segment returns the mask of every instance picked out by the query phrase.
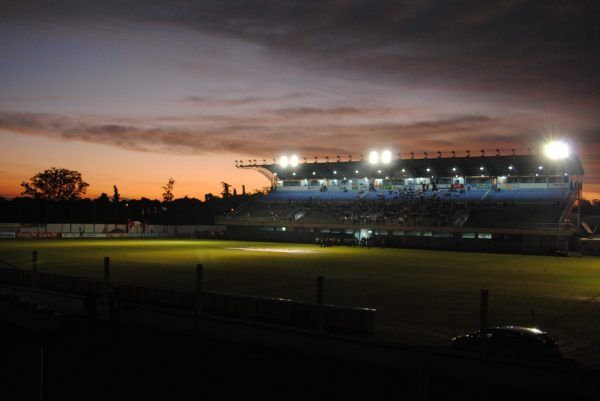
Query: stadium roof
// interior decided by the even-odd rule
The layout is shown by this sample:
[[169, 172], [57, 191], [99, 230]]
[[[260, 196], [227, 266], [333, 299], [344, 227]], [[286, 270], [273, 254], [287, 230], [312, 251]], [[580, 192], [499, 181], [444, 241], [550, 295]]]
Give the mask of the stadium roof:
[[536, 174], [541, 175], [583, 175], [584, 171], [579, 158], [573, 155], [561, 160], [551, 160], [543, 155], [497, 155], [487, 156], [443, 157], [411, 159], [396, 159], [387, 164], [380, 163], [372, 164], [367, 160], [359, 161], [308, 162], [300, 163], [294, 167], [290, 165], [283, 167], [278, 164], [259, 164], [237, 165], [241, 168], [251, 168], [274, 175], [281, 180], [307, 179], [314, 178], [342, 179], [361, 178], [367, 177], [371, 178], [436, 177], [454, 177], [455, 175], [471, 177], [480, 176], [532, 176]]

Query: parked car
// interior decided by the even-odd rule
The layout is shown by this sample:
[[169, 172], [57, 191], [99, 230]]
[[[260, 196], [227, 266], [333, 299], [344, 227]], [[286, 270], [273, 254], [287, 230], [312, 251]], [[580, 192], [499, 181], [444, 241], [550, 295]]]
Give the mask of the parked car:
[[[544, 362], [561, 361], [562, 356], [558, 346], [547, 333], [536, 328], [521, 327], [515, 326], [503, 326], [489, 329], [487, 335], [487, 353], [491, 355], [517, 359], [532, 360]], [[451, 345], [453, 349], [468, 352], [480, 352], [480, 331], [470, 333], [456, 337], [451, 340]]]

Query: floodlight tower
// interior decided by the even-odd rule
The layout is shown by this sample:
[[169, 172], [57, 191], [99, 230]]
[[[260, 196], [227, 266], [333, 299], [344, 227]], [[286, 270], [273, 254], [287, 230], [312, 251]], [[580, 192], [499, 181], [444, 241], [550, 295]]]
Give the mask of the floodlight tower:
[[[562, 160], [567, 159], [570, 155], [570, 148], [569, 144], [560, 140], [555, 141], [548, 142], [544, 147], [544, 153], [546, 157], [552, 161], [553, 165], [554, 172], [556, 173], [556, 163]], [[581, 225], [581, 211], [582, 189], [582, 178], [578, 173], [577, 178], [577, 189], [576, 187], [577, 195], [577, 224], [578, 230]]]
[[381, 154], [381, 160], [383, 164], [389, 164], [392, 160], [392, 154], [390, 150], [383, 150]]
[[368, 159], [370, 164], [377, 164], [379, 161], [379, 153], [376, 151], [374, 150], [369, 153], [369, 159]]

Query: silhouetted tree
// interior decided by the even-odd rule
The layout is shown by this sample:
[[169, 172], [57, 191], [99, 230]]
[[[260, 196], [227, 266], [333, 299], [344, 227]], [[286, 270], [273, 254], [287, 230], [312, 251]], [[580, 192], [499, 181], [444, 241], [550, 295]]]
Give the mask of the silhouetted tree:
[[109, 203], [110, 201], [107, 194], [103, 192], [96, 200], [96, 201], [100, 203], [105, 204]]
[[162, 187], [164, 191], [163, 195], [162, 193], [164, 203], [165, 202], [172, 202], [174, 198], [173, 190], [174, 188], [175, 181], [173, 178], [169, 178], [169, 179], [166, 185]]
[[114, 205], [115, 209], [115, 224], [118, 224], [119, 216], [119, 207], [120, 195], [118, 189], [116, 185], [113, 185], [113, 192], [112, 201]]
[[116, 204], [118, 204], [120, 200], [120, 195], [118, 189], [116, 185], [113, 186], [113, 191], [112, 202]]
[[225, 198], [230, 196], [230, 184], [226, 183], [227, 182], [222, 182], [222, 187], [223, 189], [221, 193], [222, 197]]
[[29, 182], [22, 182], [21, 185], [24, 189], [22, 195], [30, 196], [34, 198], [51, 200], [52, 201], [62, 201], [79, 199], [86, 191], [89, 184], [82, 180], [81, 173], [73, 170], [53, 167], [37, 174], [30, 178]]

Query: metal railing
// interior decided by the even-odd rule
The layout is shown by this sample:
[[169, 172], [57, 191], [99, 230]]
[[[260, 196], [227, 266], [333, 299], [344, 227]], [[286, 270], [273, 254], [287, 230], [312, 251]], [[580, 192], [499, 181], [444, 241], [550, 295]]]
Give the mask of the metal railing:
[[65, 287], [46, 279], [37, 273], [31, 270], [27, 270], [1, 259], [0, 260], [0, 264], [4, 265], [7, 268], [11, 269], [12, 273], [12, 280], [10, 280], [9, 289], [10, 287], [12, 295], [17, 294], [30, 298], [41, 304], [52, 309], [58, 308], [56, 307], [58, 306], [33, 295], [21, 288], [17, 288], [16, 282], [17, 272], [21, 271], [30, 273], [30, 281], [32, 290], [37, 289], [33, 287], [34, 280], [37, 282], [42, 282], [49, 286], [60, 290], [62, 294], [62, 311], [65, 315], [68, 311], [67, 306], [67, 301], [70, 291]]

